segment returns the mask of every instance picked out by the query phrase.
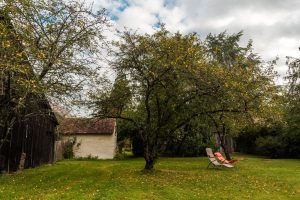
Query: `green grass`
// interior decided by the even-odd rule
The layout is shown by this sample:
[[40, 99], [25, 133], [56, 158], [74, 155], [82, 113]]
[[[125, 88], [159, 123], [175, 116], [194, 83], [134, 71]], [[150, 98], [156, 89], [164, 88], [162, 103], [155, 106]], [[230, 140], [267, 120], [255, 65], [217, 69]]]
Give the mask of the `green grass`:
[[295, 199], [300, 199], [300, 160], [275, 160], [246, 156], [244, 160], [237, 162], [238, 170], [225, 169], [221, 170], [206, 169], [208, 162], [207, 158], [161, 158], [156, 166], [156, 171], [152, 173], [143, 173], [141, 170], [144, 164], [143, 159], [130, 159], [118, 161], [102, 161], [72, 160], [59, 162], [53, 165], [49, 165], [27, 170], [13, 174], [0, 176], [0, 199], [104, 199], [217, 199], [215, 200], [224, 199], [270, 199], [274, 200]]

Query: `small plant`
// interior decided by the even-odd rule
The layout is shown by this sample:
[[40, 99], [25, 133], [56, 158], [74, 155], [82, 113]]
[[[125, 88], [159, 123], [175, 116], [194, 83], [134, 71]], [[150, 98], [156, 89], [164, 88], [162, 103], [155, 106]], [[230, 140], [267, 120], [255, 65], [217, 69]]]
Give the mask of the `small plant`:
[[127, 157], [125, 153], [117, 153], [114, 157], [115, 160], [123, 160]]
[[75, 159], [78, 160], [89, 160], [87, 161], [99, 160], [98, 156], [93, 156], [90, 154], [86, 157], [79, 157]]
[[84, 159], [91, 160], [98, 160], [99, 159], [98, 156], [93, 156], [90, 154]]
[[77, 143], [77, 138], [75, 137], [73, 137], [63, 142], [63, 157], [66, 159], [70, 159], [74, 158], [74, 149], [75, 143], [77, 148], [80, 146], [80, 143]]

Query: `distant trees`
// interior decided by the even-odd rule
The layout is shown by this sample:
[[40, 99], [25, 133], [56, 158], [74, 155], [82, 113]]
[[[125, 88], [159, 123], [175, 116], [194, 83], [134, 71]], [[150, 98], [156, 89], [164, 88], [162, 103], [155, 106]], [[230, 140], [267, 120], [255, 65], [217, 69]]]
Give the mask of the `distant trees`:
[[243, 128], [252, 123], [255, 119], [262, 118], [262, 113], [269, 112], [268, 109], [272, 106], [272, 102], [277, 92], [277, 88], [273, 81], [275, 74], [272, 69], [274, 63], [263, 64], [259, 57], [253, 52], [251, 40], [246, 47], [239, 46], [239, 43], [242, 33], [240, 32], [236, 34], [229, 35], [224, 32], [217, 35], [209, 35], [205, 41], [208, 59], [210, 64], [215, 68], [215, 75], [218, 82], [219, 88], [218, 92], [210, 102], [210, 106], [213, 110], [217, 110], [220, 112], [207, 113], [211, 121], [214, 130], [218, 136], [220, 141], [220, 145], [224, 151], [227, 159], [231, 160], [226, 141], [226, 137], [233, 137], [239, 133]]
[[289, 108], [290, 114], [299, 119], [300, 114], [300, 60], [299, 58], [287, 57], [288, 58], [287, 62], [289, 69], [288, 74], [286, 78], [288, 81], [288, 92]]
[[300, 149], [300, 59], [298, 58], [288, 57], [287, 63], [289, 67], [289, 69], [287, 77], [286, 77], [289, 82], [288, 85], [288, 104], [287, 119], [288, 125], [287, 132], [285, 136], [285, 139], [289, 147], [289, 151], [288, 154], [298, 158], [300, 157], [297, 153]]
[[[273, 102], [277, 102], [277, 106], [271, 109], [276, 110], [269, 116], [280, 116], [280, 118], [271, 119], [271, 118], [265, 115], [262, 119], [266, 121], [264, 124], [261, 119], [256, 125], [251, 127], [249, 126], [244, 129], [237, 140], [238, 150], [248, 153], [269, 156], [275, 158], [291, 157], [295, 158], [299, 158], [300, 144], [300, 106], [299, 101], [300, 103], [299, 82], [300, 62], [299, 58], [287, 57], [287, 64], [289, 68], [286, 78], [288, 80], [288, 84], [272, 99]], [[265, 114], [269, 112], [265, 112]]]

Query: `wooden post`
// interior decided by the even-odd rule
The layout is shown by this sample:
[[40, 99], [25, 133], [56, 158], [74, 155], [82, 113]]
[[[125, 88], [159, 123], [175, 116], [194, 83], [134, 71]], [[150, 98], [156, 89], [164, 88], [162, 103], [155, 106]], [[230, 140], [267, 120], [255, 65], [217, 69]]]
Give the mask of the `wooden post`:
[[23, 170], [24, 168], [26, 157], [26, 153], [23, 152], [21, 155], [20, 162], [19, 163], [18, 170]]

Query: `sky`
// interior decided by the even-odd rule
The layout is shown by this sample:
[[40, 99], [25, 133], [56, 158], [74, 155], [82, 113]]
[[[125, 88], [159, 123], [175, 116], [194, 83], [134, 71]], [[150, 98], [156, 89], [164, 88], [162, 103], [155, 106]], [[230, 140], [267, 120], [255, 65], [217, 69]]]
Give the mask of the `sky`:
[[[269, 61], [279, 56], [279, 60], [276, 69], [281, 76], [276, 83], [283, 84], [282, 78], [285, 74], [287, 70], [286, 61], [286, 56], [300, 57], [299, 47], [300, 45], [300, 0], [201, 0], [87, 0], [93, 3], [95, 9], [106, 8], [115, 29], [121, 30], [125, 27], [144, 33], [153, 33], [155, 29], [160, 22], [165, 24], [168, 30], [174, 32], [179, 31], [183, 33], [197, 32], [203, 40], [209, 33], [216, 34], [225, 31], [231, 34], [243, 31], [244, 35], [241, 42], [242, 45], [246, 44], [249, 39], [253, 39], [253, 45], [254, 49], [261, 57], [265, 61]], [[114, 34], [107, 37], [114, 37]]]

